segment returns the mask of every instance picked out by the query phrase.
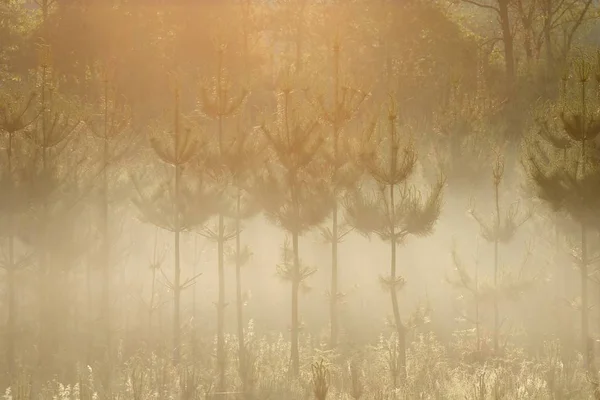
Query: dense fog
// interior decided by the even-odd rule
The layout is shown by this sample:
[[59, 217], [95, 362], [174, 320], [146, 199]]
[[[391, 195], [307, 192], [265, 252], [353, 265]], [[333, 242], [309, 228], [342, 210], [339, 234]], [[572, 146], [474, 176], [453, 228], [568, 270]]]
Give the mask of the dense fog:
[[8, 399], [465, 399], [600, 399], [597, 341], [599, 332], [600, 188], [600, 9], [594, 0], [458, 0], [285, 0], [171, 0], [7, 0], [0, 4], [0, 328], [0, 388]]

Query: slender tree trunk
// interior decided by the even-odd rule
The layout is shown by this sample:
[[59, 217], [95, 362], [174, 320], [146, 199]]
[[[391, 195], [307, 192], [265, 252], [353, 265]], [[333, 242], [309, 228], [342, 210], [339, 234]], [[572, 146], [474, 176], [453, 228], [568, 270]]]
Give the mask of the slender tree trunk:
[[[494, 291], [495, 289], [494, 298], [494, 305], [493, 303], [494, 311], [494, 352], [497, 357], [499, 353], [500, 319], [499, 312], [498, 286], [499, 268], [499, 240], [496, 234], [494, 241]], [[496, 178], [495, 185], [495, 198], [496, 220], [496, 224], [498, 231], [500, 226], [500, 218], [499, 195], [499, 179]]]
[[240, 373], [242, 377], [242, 380], [245, 380], [247, 366], [245, 362], [244, 322], [243, 315], [242, 283], [241, 272], [241, 240], [240, 236], [241, 232], [241, 190], [238, 182], [237, 186], [236, 213], [236, 241], [235, 246], [236, 250], [236, 292], [237, 324], [238, 346], [238, 357]]
[[[299, 375], [299, 289], [302, 279], [301, 275], [299, 252], [299, 230], [296, 228], [290, 232], [292, 236], [292, 254], [293, 252], [291, 303], [291, 350], [290, 354], [291, 370], [291, 376], [296, 377]], [[291, 197], [292, 207], [294, 214], [294, 220], [299, 222], [300, 214], [300, 205], [297, 191], [296, 170], [288, 172], [288, 181]], [[289, 91], [284, 91], [284, 117], [285, 133], [288, 144], [291, 143], [291, 130], [289, 124]]]
[[105, 340], [105, 354], [106, 360], [105, 383], [105, 388], [109, 397], [111, 394], [111, 382], [112, 354], [111, 322], [110, 303], [111, 268], [110, 267], [110, 243], [108, 214], [109, 210], [108, 166], [109, 160], [109, 117], [108, 94], [108, 80], [104, 81], [104, 131], [102, 161], [102, 189], [101, 212], [101, 224], [102, 246], [101, 257], [102, 279], [103, 284], [102, 289], [102, 317]]
[[338, 41], [334, 45], [334, 69], [333, 73], [334, 77], [334, 101], [333, 134], [333, 158], [334, 162], [333, 179], [333, 191], [334, 196], [332, 230], [332, 262], [330, 300], [330, 327], [331, 331], [330, 338], [330, 347], [334, 349], [337, 345], [339, 332], [338, 297], [338, 283], [339, 279], [338, 268], [338, 246], [339, 242], [338, 223], [338, 193], [337, 186], [338, 164], [338, 153], [339, 129], [338, 112], [340, 107], [339, 100], [339, 55], [340, 49]]
[[523, 44], [523, 49], [525, 53], [526, 58], [527, 66], [530, 67], [535, 57], [536, 59], [539, 55], [536, 47], [535, 51], [533, 42], [535, 34], [532, 30], [533, 20], [532, 22], [533, 15], [523, 8], [522, 3], [519, 3], [519, 11], [521, 23]]
[[339, 322], [338, 309], [338, 262], [338, 206], [337, 199], [333, 206], [332, 238], [332, 262], [330, 298], [330, 326], [331, 330], [330, 337], [330, 348], [336, 348], [338, 341], [338, 326]]
[[[406, 331], [401, 319], [399, 307], [398, 295], [396, 287], [392, 286], [391, 291], [391, 299], [395, 325], [396, 329], [398, 344], [398, 348], [399, 372], [401, 380], [404, 381], [406, 377]], [[396, 264], [396, 257], [397, 247], [395, 239], [392, 239], [391, 248], [391, 279], [393, 283], [397, 277]], [[393, 201], [391, 206], [393, 207]], [[392, 193], [391, 197], [393, 197]]]
[[[406, 330], [400, 316], [400, 307], [398, 303], [398, 293], [395, 287], [392, 287], [391, 293], [392, 303], [392, 310], [394, 314], [394, 322], [396, 325], [396, 332], [398, 336], [398, 351], [399, 369], [400, 377], [402, 380], [406, 379]], [[391, 248], [392, 252], [391, 263], [391, 273], [392, 283], [396, 278], [396, 240], [392, 238], [392, 243]]]
[[589, 334], [589, 306], [588, 283], [587, 249], [587, 228], [585, 222], [581, 222], [581, 247], [582, 251], [581, 274], [581, 281], [582, 313], [581, 321], [582, 339], [582, 345], [586, 369], [590, 370], [592, 361], [591, 353], [588, 340]]
[[[174, 365], [179, 365], [180, 359], [181, 335], [180, 312], [181, 290], [180, 242], [180, 235], [181, 231], [180, 222], [180, 190], [181, 166], [178, 158], [175, 164], [175, 181], [174, 186], [175, 195], [174, 220], [175, 224], [174, 235], [174, 241], [175, 253], [174, 257], [175, 267], [173, 286], [174, 301], [173, 320], [173, 357]], [[176, 93], [175, 116], [175, 139], [175, 153], [177, 158], [179, 157], [179, 138], [180, 133], [179, 118], [179, 102], [180, 100], [178, 88]]]
[[[241, 251], [241, 205], [242, 191], [240, 185], [240, 177], [236, 175], [236, 227], [235, 225], [236, 235], [235, 249], [236, 257], [236, 267], [235, 271], [236, 287], [237, 333], [238, 339], [238, 355], [239, 373], [242, 380], [243, 390], [246, 394], [248, 390], [247, 379], [249, 366], [246, 362], [246, 354], [245, 345], [243, 305], [242, 290], [242, 281], [241, 270], [242, 266]], [[242, 3], [243, 26], [243, 58], [246, 64], [249, 65], [249, 43], [248, 43], [251, 0], [247, 0]], [[247, 72], [244, 76], [246, 86], [249, 84], [249, 75]], [[240, 116], [240, 123], [244, 114], [242, 112]], [[243, 149], [241, 143], [239, 155]], [[243, 134], [240, 130], [239, 135]]]
[[225, 236], [224, 217], [222, 211], [219, 216], [218, 229], [218, 279], [219, 283], [218, 304], [217, 306], [218, 310], [217, 314], [218, 322], [217, 353], [217, 359], [219, 375], [219, 391], [223, 393], [226, 389], [226, 364], [225, 341], [225, 335], [224, 331], [225, 327], [225, 320], [224, 316], [226, 304], [225, 303], [225, 281], [224, 258], [224, 248]]
[[[224, 263], [225, 224], [223, 212], [220, 210], [218, 220], [218, 293], [217, 316], [217, 364], [219, 376], [218, 385], [218, 390], [223, 393], [226, 389], [226, 370], [225, 331], [225, 276]], [[223, 158], [224, 152], [223, 113], [221, 109], [224, 103], [224, 97], [222, 85], [222, 75], [223, 69], [222, 64], [223, 50], [219, 48], [218, 61], [217, 94], [219, 104], [218, 127], [219, 155]]]
[[[193, 359], [196, 360], [198, 355], [197, 337], [198, 335], [197, 329], [198, 324], [197, 315], [197, 289], [195, 283], [192, 287], [192, 321], [191, 344], [191, 351]], [[198, 240], [197, 235], [194, 239], [194, 247], [195, 255], [199, 254], [198, 253]], [[197, 277], [197, 264], [195, 261], [193, 264], [193, 275], [191, 276]]]
[[[93, 332], [93, 305], [92, 282], [92, 263], [88, 262], [86, 266], [86, 304], [87, 308], [86, 313], [86, 321], [88, 332]], [[93, 340], [92, 335], [86, 333], [87, 350], [86, 361], [87, 365], [91, 365], [93, 357]]]
[[[560, 231], [558, 225], [559, 219], [556, 215], [554, 218], [554, 229], [555, 263], [554, 267], [556, 271], [557, 280], [555, 279], [556, 302], [557, 312], [555, 313], [556, 333], [560, 339], [561, 347], [561, 352], [563, 356], [567, 353], [566, 349], [571, 348], [572, 342], [572, 337], [573, 325], [571, 319], [571, 312], [567, 312], [561, 307], [563, 299], [569, 295], [568, 286], [568, 277], [567, 270], [564, 265], [559, 265], [559, 260], [562, 249], [560, 237]], [[566, 361], [565, 356], [562, 361]], [[566, 158], [562, 160], [567, 161]]]
[[482, 356], [481, 355], [481, 332], [480, 325], [481, 327], [480, 316], [480, 307], [479, 284], [479, 264], [478, 260], [479, 254], [479, 239], [477, 239], [477, 251], [476, 249], [477, 257], [477, 261], [475, 267], [474, 281], [475, 293], [475, 318], [476, 340], [476, 349], [478, 357]]
[[301, 277], [300, 276], [299, 242], [299, 235], [296, 231], [292, 233], [293, 249], [293, 272], [292, 287], [291, 310], [292, 317], [291, 326], [291, 371], [293, 376], [295, 377], [299, 375], [299, 289]]
[[509, 6], [509, 0], [499, 0], [498, 3], [499, 12], [502, 34], [502, 38], [504, 45], [505, 66], [508, 89], [511, 95], [514, 88], [515, 78], [516, 74], [515, 69], [514, 42], [511, 30], [510, 18], [508, 6]]
[[148, 331], [149, 339], [151, 339], [151, 333], [153, 328], [154, 306], [155, 291], [156, 275], [156, 268], [152, 268], [152, 278], [151, 287], [150, 302], [148, 316]]
[[[55, 334], [52, 322], [54, 308], [54, 304], [56, 300], [52, 294], [54, 287], [53, 271], [51, 269], [49, 263], [47, 239], [48, 235], [49, 204], [47, 198], [42, 199], [42, 212], [39, 247], [39, 264], [40, 270], [39, 283], [40, 287], [39, 292], [40, 300], [39, 310], [40, 314], [39, 321], [38, 344], [38, 367], [43, 371], [47, 371], [51, 369], [52, 360], [51, 345], [54, 339]], [[46, 117], [47, 119], [46, 79], [48, 71], [47, 60], [43, 60], [42, 70], [41, 99], [42, 110], [40, 127], [42, 135], [41, 143], [42, 169], [44, 174], [49, 173], [48, 159], [47, 136]]]
[[156, 324], [158, 333], [157, 338], [157, 343], [160, 350], [161, 354], [163, 354], [165, 358], [168, 357], [168, 353], [165, 352], [165, 347], [166, 339], [164, 339], [166, 335], [165, 332], [165, 324], [163, 324], [163, 309], [160, 305], [157, 309]]
[[174, 233], [175, 255], [175, 270], [173, 286], [174, 296], [173, 334], [173, 349], [174, 353], [173, 358], [175, 365], [178, 365], [180, 361], [181, 341], [180, 307], [181, 297], [181, 279], [180, 256], [180, 232], [178, 228]]
[[153, 324], [155, 297], [156, 274], [157, 268], [159, 268], [157, 257], [158, 233], [158, 227], [155, 236], [154, 246], [153, 253], [153, 260], [151, 264], [152, 273], [151, 288], [149, 304], [148, 317], [148, 337], [149, 345], [153, 338], [152, 334], [153, 330]]
[[[391, 280], [392, 284], [390, 288], [391, 292], [391, 299], [395, 325], [397, 330], [399, 371], [401, 380], [405, 382], [406, 376], [406, 330], [401, 319], [399, 307], [397, 288], [395, 284], [397, 276], [397, 247], [395, 219], [395, 184], [389, 184], [390, 197], [389, 212], [390, 213], [391, 251]], [[395, 119], [390, 119], [390, 135], [391, 139], [390, 148], [390, 171], [392, 174], [396, 171], [398, 151], [396, 140], [395, 123]]]
[[9, 265], [7, 271], [8, 302], [7, 333], [6, 354], [9, 377], [11, 379], [15, 377], [16, 371], [15, 354], [16, 322], [16, 314], [17, 310], [16, 303], [16, 270], [14, 260], [14, 238], [11, 233], [9, 237]]
[[306, 5], [306, 0], [301, 0], [300, 11], [299, 9], [296, 31], [296, 72], [298, 73], [302, 72], [303, 68], [303, 61], [302, 57], [303, 51], [304, 25], [304, 12]]
[[[589, 334], [589, 306], [588, 283], [588, 263], [589, 265], [587, 250], [587, 225], [585, 219], [582, 219], [581, 224], [581, 286], [582, 308], [581, 331], [582, 329], [582, 348], [586, 370], [591, 374], [592, 372], [592, 359], [593, 353], [590, 347]], [[586, 136], [587, 132], [586, 119], [586, 88], [585, 81], [582, 81], [581, 89], [582, 105], [582, 123], [583, 139], [581, 145], [581, 171], [582, 177], [585, 177], [586, 171]]]
[[[395, 325], [396, 325], [396, 329], [398, 344], [399, 375], [403, 382], [406, 377], [406, 331], [400, 316], [397, 288], [392, 287], [391, 292], [391, 299]], [[397, 251], [395, 239], [393, 239], [391, 246], [391, 278], [393, 282], [397, 276], [396, 265], [396, 253]]]
[[[224, 263], [225, 225], [223, 212], [220, 212], [218, 219], [218, 291], [217, 318], [217, 360], [219, 375], [218, 388], [220, 392], [226, 391], [226, 363], [225, 340], [225, 300], [225, 274]], [[223, 148], [222, 138], [223, 132], [223, 121], [222, 116], [219, 116], [219, 128], [220, 152]]]
[[8, 219], [8, 227], [9, 231], [8, 242], [8, 265], [6, 270], [7, 274], [8, 307], [7, 324], [7, 333], [6, 354], [9, 377], [12, 380], [15, 376], [15, 360], [16, 318], [17, 309], [16, 302], [16, 265], [14, 251], [14, 201], [15, 187], [13, 178], [12, 161], [12, 148], [13, 132], [8, 132], [7, 154], [8, 164], [7, 168], [9, 180], [12, 184], [11, 191], [11, 198]]
[[544, 45], [546, 56], [546, 64], [548, 76], [553, 77], [555, 68], [554, 61], [554, 57], [552, 47], [552, 37], [551, 33], [552, 15], [552, 0], [545, 0], [543, 4], [544, 4], [544, 15], [545, 21], [543, 29], [544, 39]]

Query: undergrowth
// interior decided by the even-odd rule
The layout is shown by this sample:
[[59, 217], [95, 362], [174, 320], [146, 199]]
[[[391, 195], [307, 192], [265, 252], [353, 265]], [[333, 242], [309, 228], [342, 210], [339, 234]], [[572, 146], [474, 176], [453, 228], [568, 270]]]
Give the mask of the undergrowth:
[[297, 379], [289, 376], [289, 343], [281, 335], [274, 337], [257, 337], [249, 325], [246, 363], [241, 370], [236, 361], [237, 347], [236, 338], [232, 335], [227, 337], [228, 367], [228, 392], [216, 392], [217, 379], [214, 342], [195, 351], [203, 355], [193, 359], [186, 353], [179, 367], [174, 367], [169, 359], [150, 351], [142, 351], [111, 366], [113, 379], [109, 388], [101, 385], [100, 372], [105, 366], [79, 366], [77, 376], [61, 381], [57, 378], [43, 384], [35, 383], [33, 371], [23, 371], [4, 392], [4, 400], [50, 399], [55, 400], [92, 400], [108, 398], [123, 400], [165, 400], [170, 399], [193, 400], [197, 399], [216, 400], [234, 399], [247, 400], [335, 400], [445, 399], [449, 400], [522, 399], [587, 399], [591, 397], [590, 387], [582, 366], [582, 359], [563, 360], [558, 341], [548, 341], [535, 359], [527, 356], [523, 350], [507, 347], [501, 357], [473, 358], [465, 338], [457, 339], [449, 348], [441, 344], [432, 333], [418, 334], [409, 348], [406, 381], [400, 382], [398, 378], [396, 337], [382, 335], [374, 345], [357, 350], [340, 353], [326, 349], [326, 345], [307, 334], [302, 337], [301, 372]]

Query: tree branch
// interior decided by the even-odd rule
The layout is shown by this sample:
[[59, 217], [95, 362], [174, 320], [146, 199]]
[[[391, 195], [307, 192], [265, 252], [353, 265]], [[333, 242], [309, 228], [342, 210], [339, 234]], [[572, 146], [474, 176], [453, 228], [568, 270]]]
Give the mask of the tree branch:
[[476, 1], [470, 0], [461, 0], [465, 3], [471, 4], [481, 8], [488, 9], [492, 10], [499, 14], [500, 14], [500, 9], [494, 6], [480, 3]]

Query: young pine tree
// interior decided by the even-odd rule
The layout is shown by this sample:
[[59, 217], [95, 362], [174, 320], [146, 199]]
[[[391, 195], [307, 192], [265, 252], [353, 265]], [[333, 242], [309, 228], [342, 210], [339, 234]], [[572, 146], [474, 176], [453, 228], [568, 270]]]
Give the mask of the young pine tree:
[[23, 152], [23, 139], [21, 134], [33, 123], [39, 114], [34, 103], [35, 93], [31, 93], [27, 96], [23, 96], [20, 89], [17, 93], [12, 92], [2, 93], [0, 100], [0, 137], [2, 141], [4, 150], [0, 181], [2, 196], [0, 203], [0, 215], [3, 221], [3, 228], [0, 235], [6, 238], [6, 246], [1, 249], [0, 267], [6, 272], [7, 311], [6, 332], [6, 357], [9, 380], [15, 378], [17, 348], [16, 344], [17, 334], [18, 309], [17, 298], [17, 272], [30, 263], [29, 257], [21, 254], [18, 243], [18, 231], [17, 227], [20, 215], [27, 211], [27, 191], [23, 181], [22, 170], [28, 166], [21, 164], [17, 158], [26, 156]]
[[[204, 229], [205, 236], [217, 243], [218, 251], [218, 289], [217, 316], [217, 363], [219, 374], [219, 381], [218, 390], [223, 393], [226, 389], [226, 360], [225, 337], [225, 310], [226, 306], [225, 291], [225, 246], [227, 242], [238, 236], [237, 230], [229, 231], [226, 226], [225, 218], [227, 214], [232, 215], [228, 211], [233, 196], [229, 197], [231, 185], [241, 183], [238, 181], [232, 182], [230, 172], [234, 172], [233, 179], [241, 179], [240, 174], [236, 178], [235, 172], [231, 167], [238, 168], [233, 165], [227, 166], [227, 161], [231, 161], [231, 143], [228, 139], [224, 125], [225, 119], [234, 116], [242, 107], [247, 94], [245, 90], [235, 97], [230, 94], [231, 84], [227, 76], [223, 63], [226, 45], [219, 45], [217, 49], [217, 74], [212, 88], [203, 88], [202, 95], [199, 105], [201, 113], [208, 118], [217, 122], [216, 143], [217, 141], [216, 154], [206, 166], [210, 169], [215, 180], [226, 197], [221, 199], [221, 203], [216, 231], [208, 229]], [[243, 141], [238, 141], [237, 146], [244, 146]], [[236, 194], [236, 207], [238, 198]]]
[[346, 190], [352, 188], [357, 182], [360, 175], [351, 149], [348, 130], [344, 129], [347, 125], [357, 114], [360, 107], [368, 95], [343, 84], [340, 68], [341, 39], [336, 35], [332, 48], [333, 67], [332, 72], [332, 82], [330, 100], [326, 101], [322, 95], [317, 98], [320, 112], [325, 122], [331, 126], [331, 133], [327, 137], [322, 153], [326, 160], [329, 167], [330, 186], [334, 200], [332, 214], [331, 228], [322, 228], [321, 232], [326, 241], [331, 244], [331, 278], [329, 295], [330, 309], [330, 348], [336, 348], [339, 334], [339, 313], [338, 308], [343, 295], [339, 290], [338, 253], [338, 247], [346, 235], [350, 232], [350, 228], [340, 220], [339, 203]]
[[[562, 342], [561, 351], [569, 357], [573, 355], [567, 353], [574, 343], [575, 336], [574, 310], [570, 306], [574, 305], [567, 299], [572, 295], [573, 285], [570, 276], [571, 268], [566, 267], [564, 259], [566, 255], [564, 241], [565, 237], [572, 236], [573, 230], [577, 231], [577, 223], [564, 214], [550, 212], [547, 217], [547, 221], [554, 232], [548, 239], [554, 251], [554, 277], [553, 282], [555, 286], [555, 299], [556, 307], [551, 312], [556, 322], [557, 334], [561, 336]], [[546, 103], [541, 106], [539, 111], [541, 115], [537, 116], [534, 140], [530, 144], [537, 147], [536, 152], [544, 152], [546, 148], [552, 152], [552, 158], [558, 159], [560, 164], [568, 162], [570, 153], [574, 144], [575, 144], [561, 128], [562, 124], [559, 116], [561, 107], [560, 100], [557, 104]], [[560, 99], [564, 98], [567, 80], [564, 76]]]
[[30, 160], [31, 166], [30, 184], [34, 215], [31, 220], [30, 239], [35, 249], [39, 271], [38, 280], [39, 286], [38, 297], [39, 305], [38, 368], [42, 371], [49, 372], [53, 365], [54, 350], [60, 339], [60, 330], [67, 324], [57, 322], [57, 318], [65, 313], [63, 306], [68, 305], [67, 292], [61, 289], [66, 266], [61, 259], [66, 255], [62, 252], [76, 250], [76, 245], [67, 250], [62, 244], [68, 239], [64, 236], [72, 226], [68, 227], [67, 221], [73, 221], [74, 205], [80, 197], [79, 176], [84, 158], [71, 144], [75, 143], [75, 133], [81, 122], [76, 113], [72, 111], [73, 105], [60, 96], [57, 85], [58, 80], [51, 62], [51, 52], [49, 47], [41, 46], [39, 67], [36, 73], [41, 113], [35, 124], [26, 132], [31, 144]]
[[170, 178], [149, 192], [138, 186], [139, 197], [135, 202], [145, 220], [173, 234], [174, 251], [173, 258], [174, 269], [173, 278], [167, 279], [165, 273], [160, 270], [167, 281], [167, 285], [173, 293], [172, 338], [173, 342], [172, 351], [173, 363], [178, 366], [181, 356], [181, 307], [180, 307], [182, 291], [194, 284], [196, 276], [182, 281], [180, 238], [182, 234], [203, 225], [216, 212], [219, 199], [215, 192], [208, 189], [202, 178], [197, 176], [184, 178], [184, 171], [193, 158], [197, 157], [204, 143], [197, 133], [195, 136], [190, 126], [185, 126], [180, 109], [180, 98], [179, 89], [175, 88], [175, 92], [172, 128], [167, 128], [151, 138], [150, 142], [154, 151], [161, 161], [170, 167], [172, 173]]
[[[260, 211], [259, 204], [252, 198], [250, 187], [253, 176], [257, 170], [264, 154], [264, 141], [260, 141], [259, 132], [249, 127], [254, 125], [253, 116], [247, 107], [240, 107], [236, 132], [232, 139], [228, 159], [225, 164], [230, 172], [234, 188], [235, 208], [234, 214], [235, 224], [235, 248], [236, 312], [238, 344], [238, 358], [239, 372], [245, 393], [249, 393], [251, 389], [252, 370], [251, 361], [246, 355], [244, 305], [244, 299], [242, 279], [242, 266], [248, 262], [252, 254], [248, 246], [242, 246], [243, 220]], [[257, 67], [254, 50], [257, 43], [258, 31], [258, 19], [260, 6], [249, 0], [240, 1], [242, 47], [243, 51], [242, 58], [245, 65], [243, 76], [244, 86], [248, 87], [252, 84]]]
[[453, 257], [458, 279], [450, 280], [452, 285], [464, 291], [471, 293], [474, 302], [476, 315], [474, 322], [476, 326], [477, 339], [476, 352], [479, 357], [482, 351], [480, 326], [482, 322], [480, 311], [483, 306], [491, 305], [493, 312], [493, 339], [494, 355], [499, 355], [500, 350], [501, 322], [500, 305], [503, 300], [517, 300], [533, 284], [534, 279], [528, 278], [523, 274], [524, 265], [516, 271], [505, 268], [500, 264], [500, 245], [511, 243], [518, 231], [519, 227], [529, 219], [530, 214], [519, 213], [518, 206], [514, 205], [505, 212], [500, 207], [500, 187], [504, 173], [504, 165], [500, 156], [494, 165], [492, 173], [494, 192], [494, 211], [492, 221], [487, 222], [473, 210], [470, 211], [480, 227], [482, 238], [493, 245], [493, 267], [492, 278], [488, 280], [481, 276], [479, 269], [477, 269], [473, 278], [465, 267], [460, 261], [455, 251]]
[[[131, 112], [122, 99], [118, 97], [115, 86], [111, 84], [112, 72], [110, 66], [106, 66], [101, 78], [102, 94], [99, 100], [99, 114], [94, 113], [87, 119], [86, 124], [96, 139], [100, 141], [98, 162], [100, 168], [99, 175], [100, 179], [99, 192], [99, 234], [100, 238], [99, 259], [102, 281], [100, 320], [102, 324], [104, 353], [107, 358], [107, 365], [111, 365], [113, 356], [113, 346], [111, 320], [111, 287], [113, 280], [113, 249], [111, 248], [116, 240], [113, 236], [110, 228], [113, 224], [111, 209], [114, 202], [114, 175], [113, 171], [129, 149], [133, 141], [130, 134]], [[110, 373], [107, 377], [107, 384], [110, 380]]]
[[225, 167], [228, 171], [233, 187], [234, 206], [231, 215], [235, 221], [235, 237], [234, 256], [236, 288], [236, 310], [238, 345], [239, 371], [244, 383], [247, 370], [250, 366], [246, 364], [246, 357], [244, 333], [245, 322], [243, 312], [244, 302], [242, 288], [242, 266], [248, 263], [252, 254], [248, 246], [242, 246], [241, 236], [243, 231], [243, 221], [253, 216], [260, 211], [259, 204], [250, 195], [252, 178], [256, 171], [262, 158], [264, 146], [259, 145], [255, 130], [249, 131], [243, 128], [240, 122], [236, 130], [236, 135], [229, 140], [224, 155]]
[[[399, 371], [403, 380], [406, 376], [406, 340], [407, 328], [401, 319], [398, 293], [405, 283], [405, 279], [397, 272], [397, 247], [405, 242], [410, 235], [419, 236], [428, 236], [432, 231], [441, 211], [442, 193], [444, 180], [440, 177], [427, 198], [423, 198], [422, 194], [410, 181], [417, 164], [417, 156], [414, 148], [398, 131], [399, 118], [394, 101], [391, 97], [387, 115], [387, 129], [381, 128], [376, 124], [366, 137], [363, 148], [362, 161], [369, 178], [363, 189], [357, 189], [347, 197], [346, 212], [349, 223], [357, 230], [366, 235], [377, 234], [383, 241], [390, 242], [390, 276], [381, 278], [382, 283], [390, 292], [394, 323], [397, 335], [399, 356]], [[368, 190], [369, 185], [375, 189]]]
[[284, 262], [278, 268], [279, 274], [291, 283], [291, 375], [295, 377], [299, 375], [299, 336], [300, 328], [299, 305], [299, 295], [301, 284], [315, 271], [302, 265], [300, 259], [300, 237], [323, 222], [330, 213], [333, 201], [324, 172], [329, 167], [322, 164], [317, 155], [323, 143], [323, 139], [320, 135], [318, 122], [315, 118], [307, 116], [307, 108], [297, 99], [301, 93], [296, 92], [288, 81], [284, 83], [278, 93], [278, 111], [272, 124], [262, 124], [261, 129], [269, 144], [270, 159], [265, 162], [263, 173], [254, 189], [258, 196], [267, 216], [291, 237], [292, 249], [284, 252]]
[[[578, 247], [573, 249], [580, 274], [581, 308], [581, 347], [586, 368], [591, 377], [595, 375], [593, 368], [593, 354], [592, 341], [589, 335], [589, 316], [590, 304], [589, 291], [590, 267], [596, 259], [590, 252], [589, 240], [591, 228], [597, 229], [598, 225], [597, 199], [600, 195], [598, 191], [600, 179], [600, 163], [596, 146], [594, 141], [600, 132], [600, 116], [590, 105], [593, 101], [590, 85], [592, 67], [587, 60], [579, 60], [575, 73], [578, 87], [573, 92], [570, 104], [576, 105], [571, 107], [566, 106], [560, 114], [563, 129], [572, 144], [570, 148], [560, 152], [560, 156], [556, 157], [555, 142], [533, 142], [528, 148], [528, 171], [539, 199], [546, 203], [555, 211], [566, 214], [579, 224]], [[596, 383], [596, 398], [600, 398], [600, 392]]]

